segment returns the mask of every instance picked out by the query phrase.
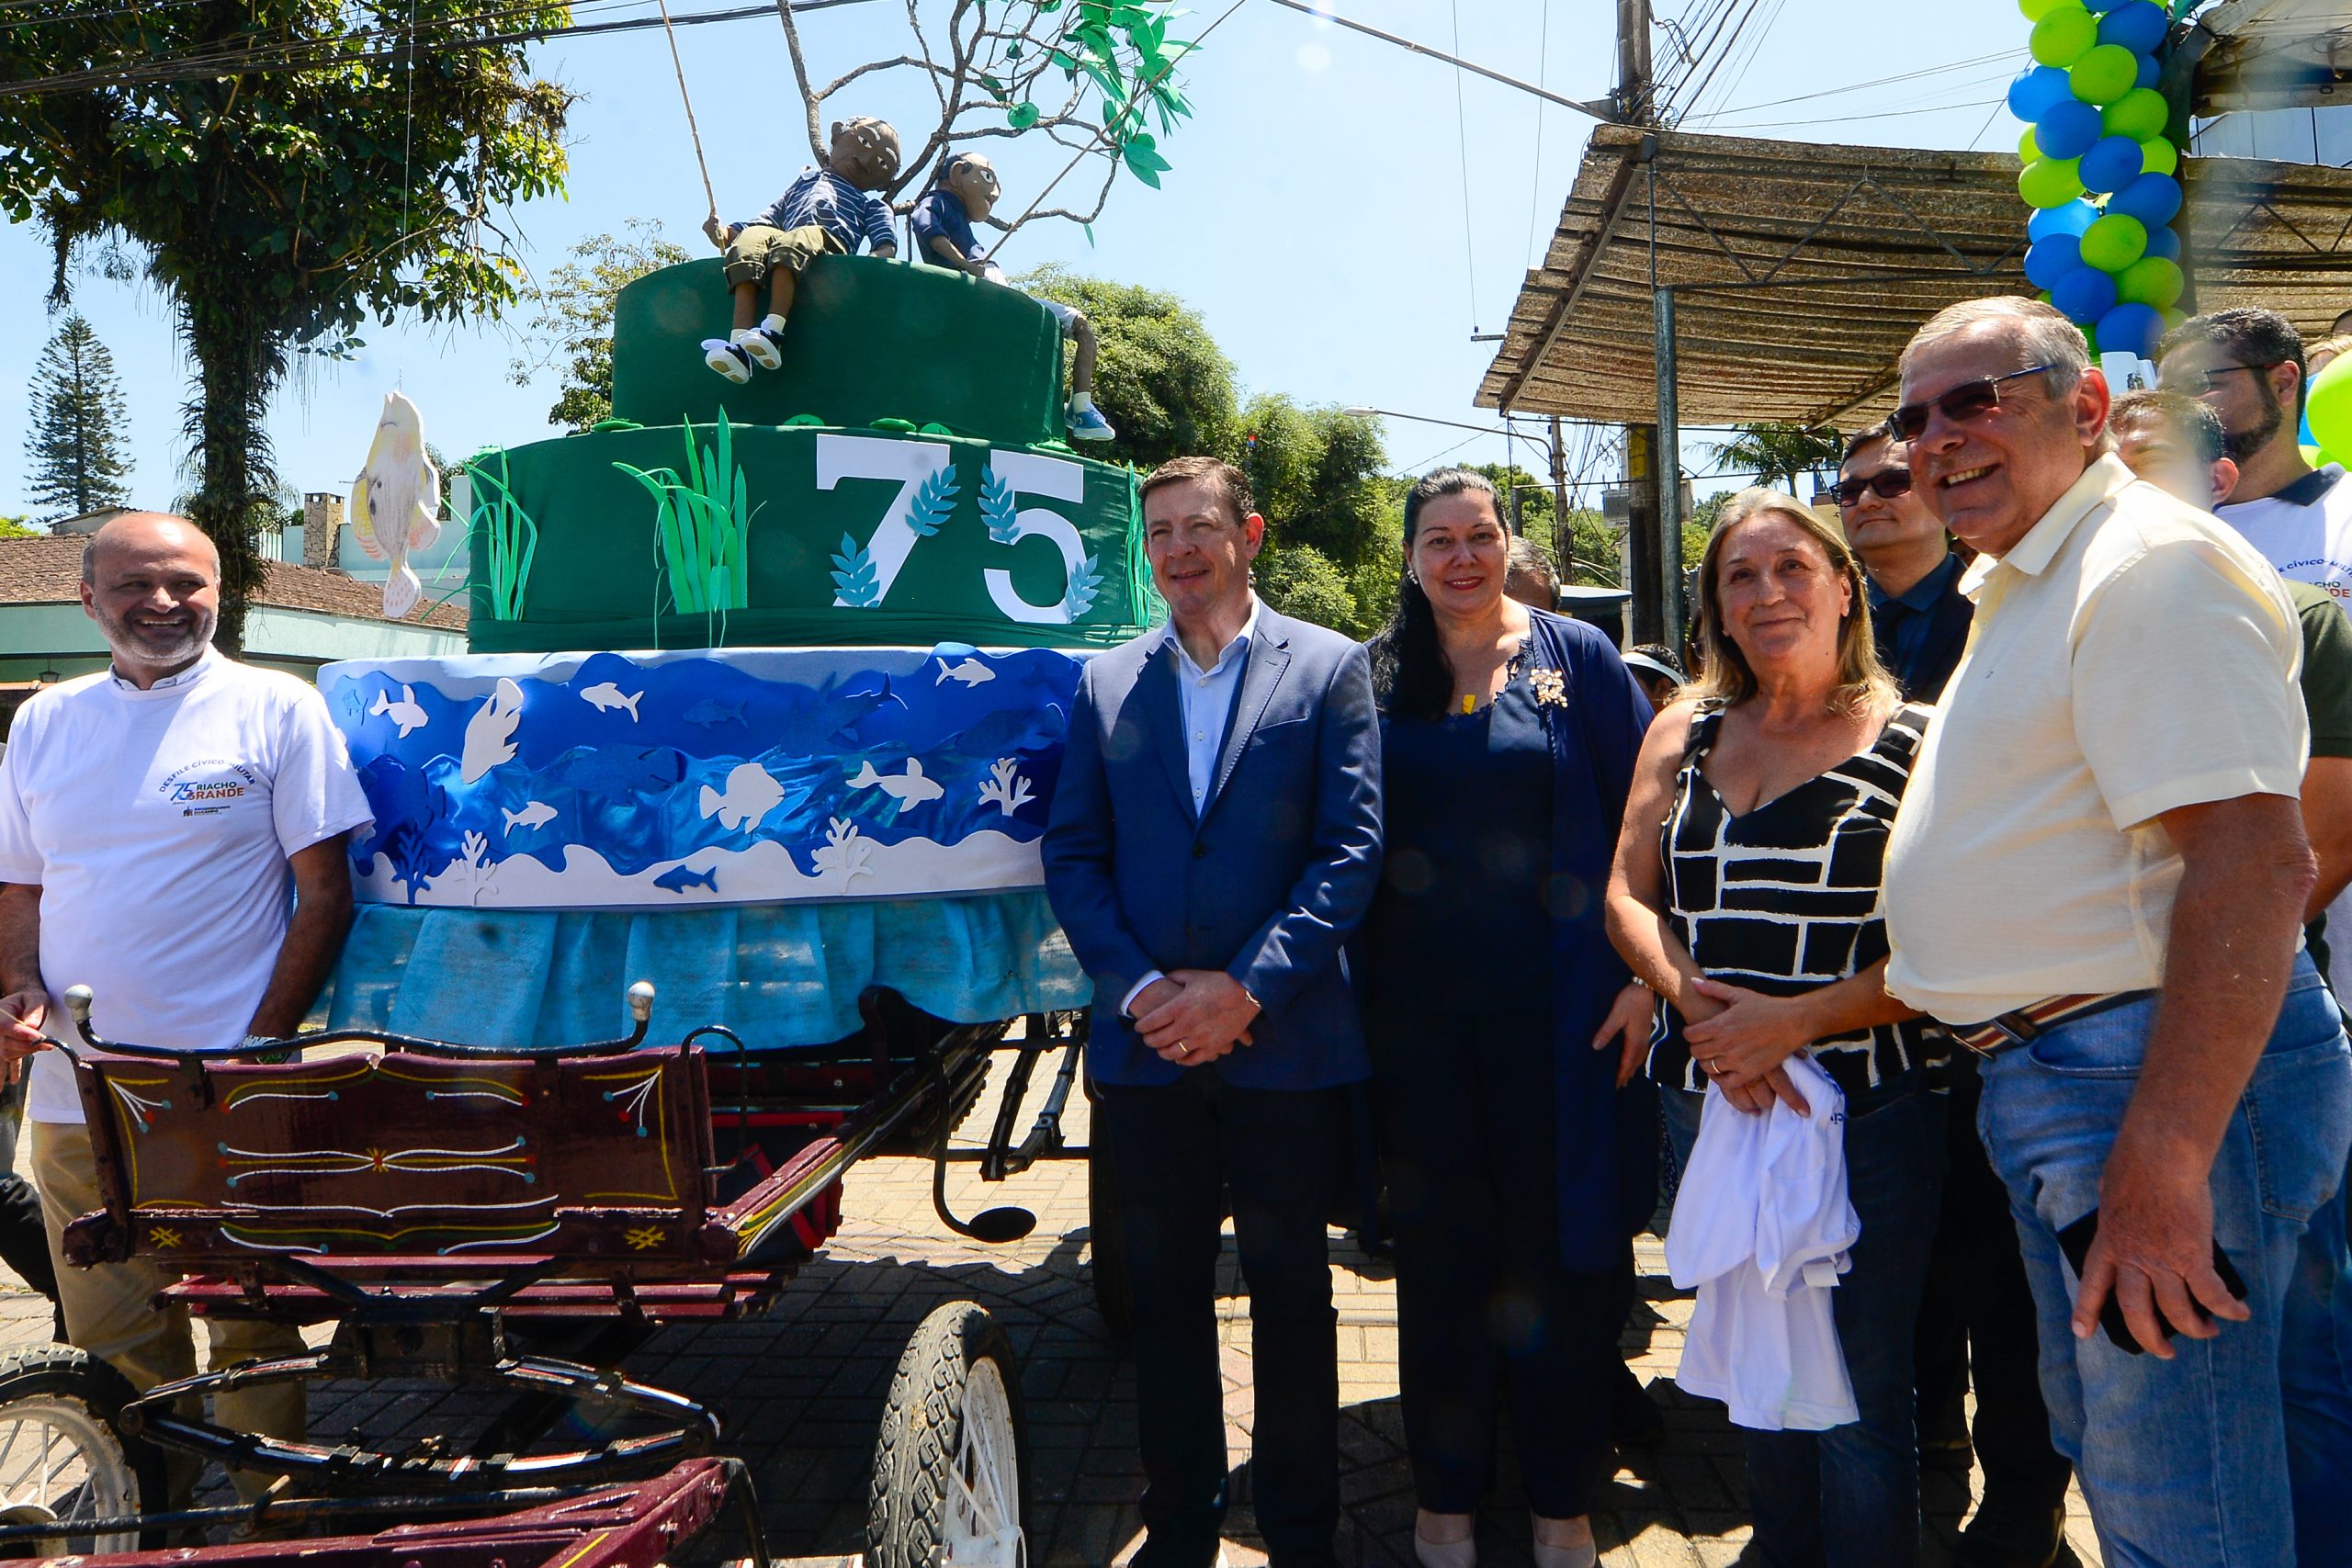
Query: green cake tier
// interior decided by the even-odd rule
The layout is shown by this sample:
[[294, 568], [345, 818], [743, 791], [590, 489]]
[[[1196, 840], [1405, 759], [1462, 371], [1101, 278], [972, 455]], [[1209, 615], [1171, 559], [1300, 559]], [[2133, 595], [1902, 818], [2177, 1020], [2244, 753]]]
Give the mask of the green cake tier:
[[594, 432], [481, 455], [471, 464], [471, 647], [481, 652], [862, 645], [1090, 646], [1125, 640], [1161, 616], [1141, 549], [1136, 475], [1125, 468], [1083, 459], [1059, 441], [1060, 355], [1054, 319], [1027, 295], [950, 272], [865, 258], [826, 257], [806, 272], [779, 369], [736, 386], [704, 366], [698, 341], [726, 331], [728, 299], [717, 260], [667, 267], [621, 291], [615, 327], [615, 423]]
[[615, 324], [613, 408], [616, 417], [647, 424], [713, 422], [722, 408], [737, 423], [776, 424], [805, 415], [834, 428], [865, 428], [883, 419], [936, 424], [956, 434], [1019, 446], [1062, 437], [1062, 360], [1058, 325], [1035, 299], [1016, 290], [943, 269], [865, 257], [828, 256], [813, 261], [801, 276], [777, 371], [757, 371], [747, 385], [730, 383], [704, 366], [700, 341], [727, 335], [730, 323], [730, 295], [716, 256], [665, 268], [631, 282], [618, 295]]

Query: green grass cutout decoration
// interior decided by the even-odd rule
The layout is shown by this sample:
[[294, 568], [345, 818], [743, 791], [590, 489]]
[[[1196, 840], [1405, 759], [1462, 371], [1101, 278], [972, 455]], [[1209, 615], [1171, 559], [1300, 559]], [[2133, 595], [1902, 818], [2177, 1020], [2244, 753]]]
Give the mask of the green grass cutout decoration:
[[492, 619], [514, 622], [523, 618], [537, 537], [537, 526], [514, 496], [508, 484], [507, 454], [502, 449], [496, 455], [500, 474], [493, 478], [487, 466], [488, 454], [479, 455], [465, 466], [477, 492], [469, 521], [476, 558], [485, 561]]
[[757, 508], [750, 507], [743, 470], [733, 461], [731, 428], [722, 409], [710, 444], [697, 448], [693, 423], [684, 423], [685, 474], [665, 468], [646, 471], [617, 461], [612, 465], [641, 484], [656, 502], [656, 529], [672, 604], [679, 614], [719, 615], [747, 606], [747, 538], [749, 524]]

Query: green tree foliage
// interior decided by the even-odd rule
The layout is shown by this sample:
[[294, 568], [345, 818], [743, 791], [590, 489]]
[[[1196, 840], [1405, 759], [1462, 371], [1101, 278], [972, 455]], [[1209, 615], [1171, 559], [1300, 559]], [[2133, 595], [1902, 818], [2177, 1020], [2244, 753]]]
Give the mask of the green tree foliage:
[[1374, 539], [1383, 497], [1378, 479], [1386, 458], [1376, 422], [1335, 408], [1304, 406], [1280, 394], [1258, 394], [1241, 411], [1239, 449], [1226, 455], [1247, 473], [1263, 514], [1282, 521], [1283, 546], [1310, 546], [1343, 570], [1359, 564]]
[[53, 510], [42, 521], [51, 523], [106, 507], [129, 505], [129, 493], [122, 481], [132, 466], [123, 453], [127, 412], [110, 353], [85, 319], [77, 313], [69, 315], [41, 352], [30, 384], [31, 419], [25, 444], [32, 500]]
[[1711, 446], [1711, 456], [1719, 466], [1738, 472], [1754, 472], [1761, 484], [1793, 489], [1798, 476], [1836, 467], [1843, 447], [1843, 437], [1827, 427], [1811, 428], [1787, 423], [1758, 423], [1734, 425], [1734, 439]]
[[29, 516], [17, 514], [0, 515], [0, 538], [7, 538], [38, 536], [43, 531], [32, 525]]
[[510, 364], [510, 378], [521, 387], [549, 367], [561, 367], [560, 396], [548, 412], [548, 422], [578, 434], [611, 415], [615, 300], [623, 287], [648, 273], [691, 259], [685, 248], [662, 237], [658, 220], [628, 219], [626, 235], [596, 234], [575, 243], [544, 283], [522, 289], [520, 300], [533, 311], [526, 329], [525, 350]]
[[1129, 463], [1145, 471], [1176, 456], [1229, 452], [1235, 439], [1238, 398], [1234, 369], [1197, 313], [1171, 294], [1091, 278], [1047, 265], [1020, 276], [1018, 288], [1083, 310], [1096, 327], [1101, 348], [1094, 395], [1119, 432], [1117, 439], [1088, 452], [1110, 461]]
[[254, 526], [276, 476], [263, 414], [296, 352], [343, 353], [362, 319], [412, 310], [433, 321], [500, 310], [515, 299], [522, 272], [498, 220], [512, 203], [559, 190], [566, 162], [560, 141], [571, 95], [527, 72], [525, 37], [569, 20], [568, 6], [531, 1], [492, 12], [468, 0], [245, 0], [245, 4], [55, 8], [0, 29], [0, 76], [18, 89], [0, 102], [0, 206], [13, 221], [40, 220], [55, 246], [57, 302], [64, 302], [74, 252], [89, 242], [119, 242], [143, 257], [146, 274], [170, 302], [197, 373], [186, 424], [199, 474], [190, 514], [220, 547], [224, 583], [220, 641], [234, 649], [263, 571]]

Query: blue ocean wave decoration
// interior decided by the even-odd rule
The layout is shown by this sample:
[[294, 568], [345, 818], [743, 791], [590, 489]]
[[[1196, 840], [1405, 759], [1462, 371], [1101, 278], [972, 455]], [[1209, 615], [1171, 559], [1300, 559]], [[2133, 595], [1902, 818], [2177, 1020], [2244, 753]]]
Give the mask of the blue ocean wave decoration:
[[377, 816], [373, 829], [352, 847], [366, 897], [499, 906], [669, 906], [679, 902], [920, 891], [931, 867], [946, 890], [1010, 885], [1033, 860], [1055, 784], [1080, 663], [1057, 649], [989, 652], [945, 644], [935, 649], [752, 650], [695, 655], [489, 656], [329, 666], [321, 682]]

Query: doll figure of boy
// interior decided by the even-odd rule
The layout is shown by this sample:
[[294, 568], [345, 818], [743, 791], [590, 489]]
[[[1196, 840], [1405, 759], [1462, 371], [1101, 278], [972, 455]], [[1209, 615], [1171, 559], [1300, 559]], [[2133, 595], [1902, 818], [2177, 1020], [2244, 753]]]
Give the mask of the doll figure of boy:
[[[946, 160], [933, 186], [915, 205], [910, 217], [919, 261], [960, 271], [1002, 285], [1005, 276], [978, 245], [973, 225], [988, 219], [1001, 195], [1001, 184], [989, 160], [979, 153], [958, 153]], [[1047, 298], [1036, 301], [1051, 313], [1076, 346], [1066, 423], [1074, 440], [1110, 441], [1116, 433], [1095, 405], [1091, 394], [1099, 347], [1096, 331], [1083, 311]]]
[[[805, 169], [760, 218], [724, 227], [713, 217], [704, 231], [725, 252], [724, 273], [733, 295], [733, 326], [729, 338], [703, 340], [705, 361], [712, 370], [739, 384], [750, 381], [753, 367], [774, 370], [781, 366], [780, 347], [802, 269], [820, 254], [854, 254], [863, 242], [877, 258], [895, 258], [897, 248], [888, 201], [866, 193], [886, 190], [898, 175], [900, 158], [899, 139], [892, 127], [878, 118], [862, 117], [833, 124], [825, 166]], [[762, 280], [768, 285], [768, 312], [757, 315]]]

